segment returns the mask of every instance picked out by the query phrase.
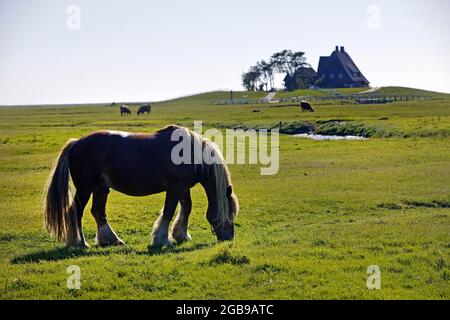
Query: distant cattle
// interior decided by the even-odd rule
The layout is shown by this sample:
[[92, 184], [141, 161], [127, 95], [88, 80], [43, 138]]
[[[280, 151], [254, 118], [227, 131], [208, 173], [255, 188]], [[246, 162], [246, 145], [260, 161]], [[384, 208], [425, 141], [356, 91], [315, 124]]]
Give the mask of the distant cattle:
[[126, 105], [121, 105], [120, 108], [120, 112], [122, 117], [125, 113], [125, 115], [131, 115], [131, 111], [129, 107]]
[[301, 101], [300, 106], [303, 113], [305, 111], [314, 112], [314, 110], [311, 106], [307, 101]]
[[151, 108], [152, 108], [150, 104], [145, 104], [141, 106], [140, 106], [137, 112], [137, 115], [144, 114], [152, 113], [151, 112]]

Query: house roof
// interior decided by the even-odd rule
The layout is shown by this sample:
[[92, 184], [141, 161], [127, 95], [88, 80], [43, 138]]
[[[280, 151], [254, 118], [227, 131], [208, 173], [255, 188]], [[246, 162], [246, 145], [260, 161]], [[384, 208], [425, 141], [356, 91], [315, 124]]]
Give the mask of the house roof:
[[[306, 74], [311, 76], [316, 77], [317, 75], [316, 71], [310, 66], [305, 66], [307, 67], [301, 67], [296, 70], [294, 76], [300, 72], [304, 72]], [[285, 81], [291, 77], [287, 74], [284, 78], [283, 81]]]
[[345, 72], [348, 76], [353, 82], [363, 82], [368, 84], [369, 82], [361, 72], [349, 55], [345, 50], [343, 46], [339, 49], [337, 46], [336, 49], [331, 55], [327, 57], [320, 57], [319, 66], [319, 75], [331, 66], [337, 63], [341, 64]]

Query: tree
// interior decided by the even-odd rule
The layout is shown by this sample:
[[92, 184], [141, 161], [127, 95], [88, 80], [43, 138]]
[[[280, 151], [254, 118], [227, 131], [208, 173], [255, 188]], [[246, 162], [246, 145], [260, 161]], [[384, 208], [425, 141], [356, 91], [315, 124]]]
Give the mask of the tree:
[[261, 74], [260, 70], [257, 66], [253, 66], [249, 68], [249, 71], [245, 72], [241, 75], [242, 83], [243, 86], [249, 91], [255, 91], [258, 87], [258, 82], [260, 82]]
[[248, 91], [254, 91], [255, 89], [254, 81], [252, 76], [250, 72], [244, 72], [243, 74], [242, 72], [241, 78], [243, 87]]
[[294, 52], [291, 50], [284, 50], [279, 52], [272, 55], [271, 60], [271, 65], [275, 68], [280, 72], [285, 72], [288, 76], [293, 77], [296, 71], [300, 68], [309, 66], [306, 61], [305, 53], [300, 51], [298, 52]]
[[300, 51], [296, 52], [291, 50], [283, 50], [272, 55], [268, 61], [263, 60], [259, 61], [256, 65], [249, 68], [249, 70], [241, 75], [242, 84], [248, 91], [263, 90], [270, 91], [268, 90], [274, 88], [274, 75], [277, 73], [285, 73], [285, 88], [288, 90], [292, 90], [313, 85], [315, 80], [314, 75], [315, 72], [306, 61], [305, 53]]
[[262, 81], [266, 89], [266, 91], [269, 91], [269, 85], [271, 89], [274, 87], [274, 72], [273, 65], [270, 63], [263, 60], [259, 62], [258, 62], [256, 66], [261, 75], [262, 79]]

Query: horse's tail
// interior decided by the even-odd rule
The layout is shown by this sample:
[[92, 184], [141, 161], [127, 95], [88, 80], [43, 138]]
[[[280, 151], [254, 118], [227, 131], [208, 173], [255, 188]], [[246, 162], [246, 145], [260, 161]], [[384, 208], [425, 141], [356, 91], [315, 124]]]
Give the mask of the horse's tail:
[[47, 185], [47, 190], [45, 198], [45, 226], [48, 232], [53, 235], [61, 242], [69, 246], [76, 244], [80, 241], [80, 235], [78, 229], [77, 214], [75, 205], [72, 205], [73, 199], [69, 182], [70, 178], [69, 165], [69, 154], [72, 147], [78, 140], [70, 139], [62, 149], [58, 157], [53, 164]]

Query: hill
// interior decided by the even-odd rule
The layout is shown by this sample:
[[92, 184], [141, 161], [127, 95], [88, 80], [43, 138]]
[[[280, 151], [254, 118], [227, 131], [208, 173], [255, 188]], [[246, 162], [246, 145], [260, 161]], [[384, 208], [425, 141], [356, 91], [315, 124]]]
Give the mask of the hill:
[[[320, 96], [338, 94], [356, 94], [363, 93], [369, 89], [367, 88], [338, 88], [334, 89], [303, 89], [292, 91], [281, 91], [276, 94], [275, 98], [285, 98], [301, 96]], [[367, 94], [391, 95], [408, 96], [422, 96], [434, 98], [449, 98], [450, 94], [430, 91], [412, 88], [404, 87], [390, 86], [382, 87], [375, 91]]]
[[374, 94], [389, 95], [400, 95], [407, 96], [405, 95], [426, 96], [436, 98], [450, 98], [450, 94], [424, 90], [412, 88], [404, 87], [389, 86], [387, 87], [382, 87], [378, 90], [374, 92]]

